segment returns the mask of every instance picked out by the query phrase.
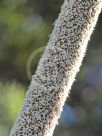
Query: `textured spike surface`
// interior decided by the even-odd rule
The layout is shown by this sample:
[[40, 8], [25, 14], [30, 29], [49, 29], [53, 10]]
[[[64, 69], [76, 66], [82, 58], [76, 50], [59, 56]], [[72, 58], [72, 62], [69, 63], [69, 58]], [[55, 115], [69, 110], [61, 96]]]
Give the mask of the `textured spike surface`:
[[87, 44], [90, 38], [92, 32], [97, 21], [99, 13], [101, 12], [102, 5], [102, 1], [100, 0], [70, 0], [68, 3], [67, 1], [62, 5], [61, 12], [58, 18], [55, 23], [54, 29], [50, 38], [47, 46], [44, 53], [41, 58], [35, 74], [32, 79], [31, 84], [28, 91], [27, 92], [23, 105], [11, 131], [10, 136], [51, 136], [55, 127], [57, 123], [58, 118], [60, 115], [63, 106], [69, 91], [71, 88], [73, 82], [81, 64], [83, 58], [86, 51]]

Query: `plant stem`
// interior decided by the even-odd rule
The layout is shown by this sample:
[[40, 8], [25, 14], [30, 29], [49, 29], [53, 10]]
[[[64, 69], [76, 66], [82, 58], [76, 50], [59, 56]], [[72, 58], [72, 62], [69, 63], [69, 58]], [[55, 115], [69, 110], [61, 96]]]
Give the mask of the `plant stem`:
[[11, 132], [10, 136], [50, 136], [52, 135], [58, 119], [62, 110], [62, 108], [70, 90], [73, 82], [74, 82], [75, 78], [76, 75], [79, 70], [81, 64], [86, 51], [87, 45], [97, 20], [102, 7], [102, 0], [70, 0], [69, 2], [65, 1], [65, 2], [62, 6], [61, 13], [60, 13], [58, 18], [55, 23], [54, 29], [50, 38], [47, 46], [44, 53], [41, 58], [35, 74], [32, 79], [31, 84], [25, 98], [23, 105], [19, 114], [11, 131]]

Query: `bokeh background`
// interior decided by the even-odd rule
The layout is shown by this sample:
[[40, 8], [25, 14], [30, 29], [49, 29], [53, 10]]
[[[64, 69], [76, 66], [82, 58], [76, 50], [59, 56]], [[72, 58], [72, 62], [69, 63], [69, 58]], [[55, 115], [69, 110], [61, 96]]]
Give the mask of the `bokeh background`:
[[[59, 11], [60, 13], [60, 8], [63, 2], [62, 0], [4, 0], [0, 0], [0, 136], [8, 136], [11, 128], [19, 110], [23, 100], [26, 92], [30, 83], [30, 77], [29, 75], [35, 72], [38, 62], [39, 58], [40, 58], [43, 51], [38, 51], [39, 48], [46, 46], [49, 36], [52, 31], [54, 22], [58, 16]], [[100, 16], [97, 25], [89, 43], [87, 52], [83, 62], [83, 66], [78, 74], [65, 105], [57, 126], [54, 133], [54, 136], [102, 136], [102, 13]], [[27, 65], [28, 63], [28, 72], [29, 72], [29, 68], [32, 73], [28, 74], [27, 72]], [[31, 54], [37, 54], [35, 56]]]

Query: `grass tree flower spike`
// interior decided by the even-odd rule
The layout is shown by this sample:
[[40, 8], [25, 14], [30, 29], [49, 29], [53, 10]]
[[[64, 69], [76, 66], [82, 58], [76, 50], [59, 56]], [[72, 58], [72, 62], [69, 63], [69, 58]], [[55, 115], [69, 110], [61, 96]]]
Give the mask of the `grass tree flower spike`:
[[36, 72], [32, 78], [31, 84], [28, 91], [27, 92], [23, 105], [11, 131], [10, 136], [52, 136], [55, 127], [65, 101], [69, 91], [71, 88], [72, 84], [79, 69], [86, 51], [87, 45], [93, 30], [98, 19], [99, 13], [101, 12], [102, 4], [102, 0], [69, 0], [64, 2], [61, 9], [61, 13], [60, 13], [58, 18], [55, 23], [54, 28], [44, 53], [43, 54], [38, 65]]

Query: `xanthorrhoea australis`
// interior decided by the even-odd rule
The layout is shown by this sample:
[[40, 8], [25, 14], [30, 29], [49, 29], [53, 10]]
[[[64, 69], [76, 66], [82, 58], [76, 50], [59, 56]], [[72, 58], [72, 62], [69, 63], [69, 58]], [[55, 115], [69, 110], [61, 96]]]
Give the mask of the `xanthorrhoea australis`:
[[10, 136], [51, 136], [56, 125], [58, 118], [60, 115], [63, 106], [69, 91], [71, 88], [73, 82], [81, 64], [83, 58], [86, 51], [87, 44], [89, 40], [93, 30], [98, 18], [99, 13], [101, 12], [102, 4], [102, 0], [70, 0], [69, 2], [65, 1], [65, 2], [62, 6], [61, 13], [60, 13], [58, 18], [55, 23], [54, 29], [48, 43], [44, 53], [41, 58], [37, 68], [37, 70], [32, 79], [31, 84], [28, 91], [27, 92], [23, 105], [19, 114], [11, 131]]

